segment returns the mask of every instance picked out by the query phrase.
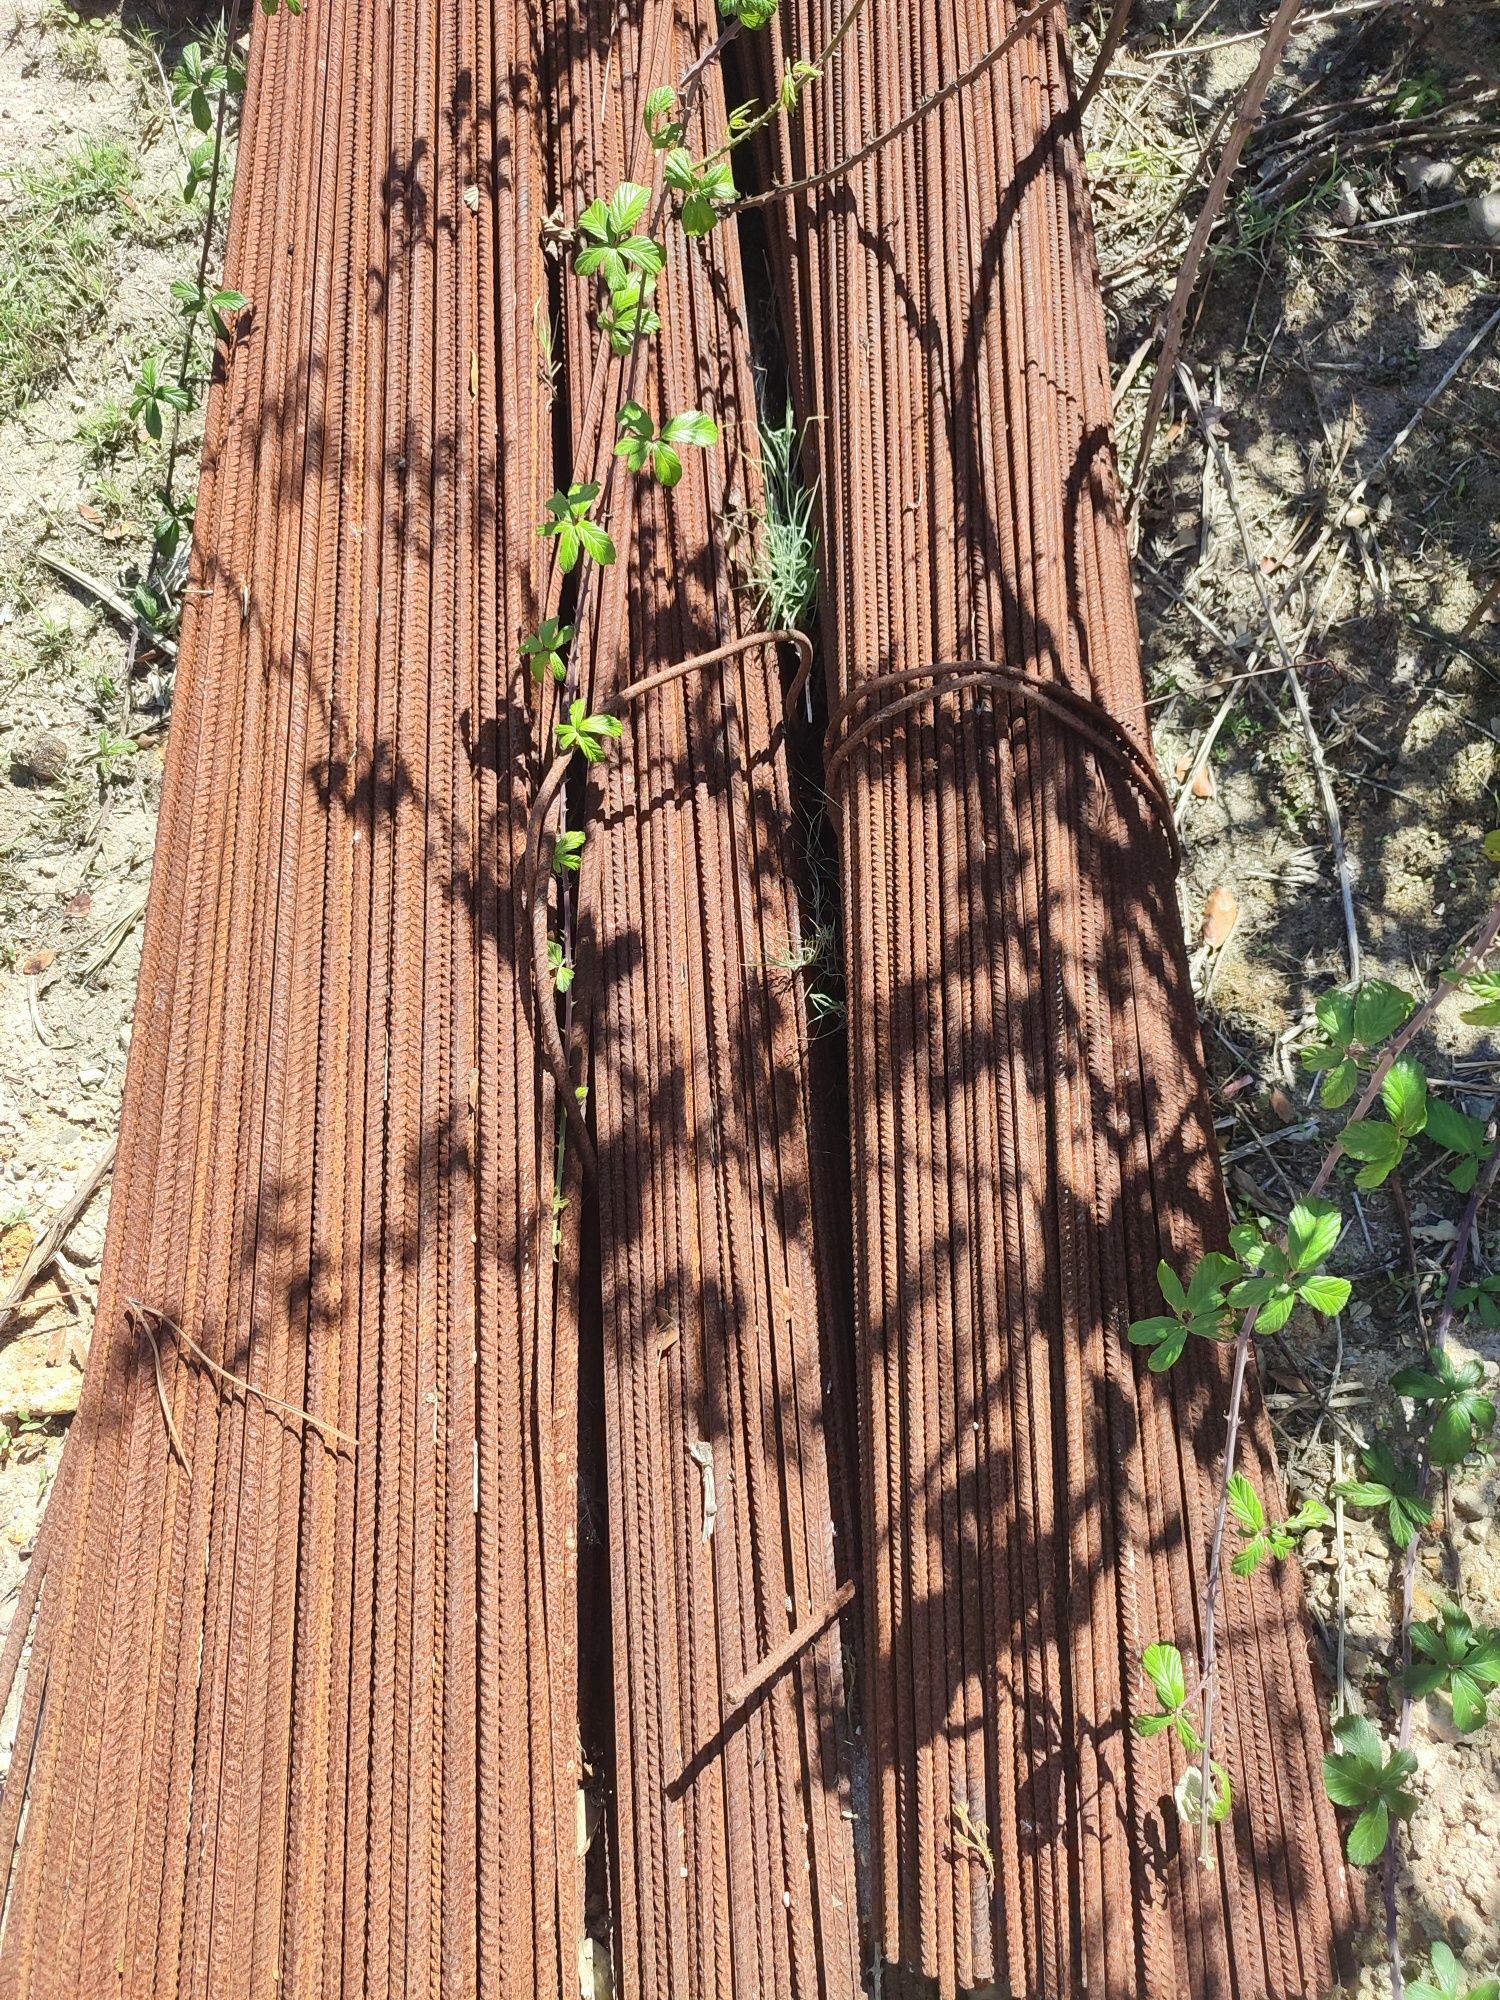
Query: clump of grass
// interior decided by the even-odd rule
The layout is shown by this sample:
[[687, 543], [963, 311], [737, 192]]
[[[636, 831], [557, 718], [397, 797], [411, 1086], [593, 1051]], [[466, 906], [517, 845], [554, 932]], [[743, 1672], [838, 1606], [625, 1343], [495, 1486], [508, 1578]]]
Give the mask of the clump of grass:
[[114, 395], [107, 397], [81, 420], [76, 433], [94, 465], [112, 462], [134, 443], [137, 427], [123, 401]]
[[799, 464], [801, 436], [789, 404], [779, 425], [760, 424], [760, 437], [765, 496], [764, 510], [756, 520], [755, 552], [747, 579], [757, 598], [757, 613], [768, 627], [778, 630], [805, 630], [811, 619], [818, 588], [818, 540], [813, 518], [817, 488], [803, 485]]
[[48, 387], [60, 371], [70, 347], [108, 299], [113, 285], [113, 261], [108, 252], [121, 215], [121, 198], [136, 178], [136, 163], [126, 147], [114, 141], [89, 140], [55, 163], [17, 167], [5, 177], [10, 186], [0, 194], [0, 415], [9, 414]]
[[44, 12], [43, 21], [51, 36], [59, 69], [66, 78], [82, 83], [93, 83], [103, 79], [106, 73], [99, 45], [99, 30], [66, 4], [53, 4]]

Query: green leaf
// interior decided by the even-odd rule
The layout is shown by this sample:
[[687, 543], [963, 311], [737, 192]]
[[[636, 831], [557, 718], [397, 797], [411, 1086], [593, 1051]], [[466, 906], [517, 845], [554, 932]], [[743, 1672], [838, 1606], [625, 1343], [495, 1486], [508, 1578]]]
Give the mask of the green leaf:
[[620, 184], [609, 198], [606, 210], [606, 220], [609, 231], [617, 239], [630, 233], [646, 213], [650, 199], [650, 188], [627, 181]]
[[663, 428], [661, 435], [665, 441], [675, 444], [690, 444], [705, 448], [715, 446], [720, 440], [720, 427], [714, 418], [699, 409], [689, 409], [671, 418]]
[[1421, 1131], [1428, 1120], [1426, 1070], [1413, 1058], [1404, 1054], [1392, 1064], [1381, 1086], [1381, 1097], [1392, 1123], [1401, 1135], [1408, 1138]]
[[651, 452], [652, 468], [663, 487], [670, 489], [680, 482], [683, 471], [682, 459], [671, 445], [662, 442], [655, 445]]
[[1357, 1161], [1364, 1162], [1356, 1176], [1356, 1185], [1367, 1190], [1382, 1185], [1401, 1160], [1404, 1150], [1404, 1139], [1394, 1126], [1376, 1120], [1361, 1120], [1348, 1123], [1341, 1136], [1344, 1151]]
[[1354, 1035], [1355, 1003], [1353, 995], [1343, 991], [1334, 991], [1320, 997], [1315, 1004], [1316, 1018], [1328, 1041], [1342, 1050], [1347, 1048]]
[[1487, 1158], [1484, 1122], [1453, 1107], [1441, 1097], [1429, 1097], [1425, 1130], [1428, 1139], [1445, 1151]]
[[1235, 1472], [1229, 1481], [1227, 1497], [1229, 1510], [1235, 1520], [1247, 1533], [1258, 1534], [1266, 1526], [1266, 1517], [1263, 1505], [1251, 1481], [1243, 1473]]
[[1279, 1285], [1273, 1295], [1260, 1309], [1257, 1316], [1256, 1331], [1263, 1334], [1279, 1331], [1289, 1320], [1297, 1298], [1297, 1293], [1285, 1285]]
[[1381, 980], [1369, 980], [1362, 985], [1354, 1006], [1354, 1038], [1367, 1051], [1377, 1048], [1402, 1026], [1414, 1010], [1415, 1003], [1411, 996], [1401, 989]]
[[744, 28], [753, 32], [762, 28], [772, 19], [780, 0], [721, 0], [721, 11], [726, 17], [739, 21]]
[[1134, 1732], [1142, 1738], [1148, 1738], [1174, 1728], [1174, 1720], [1172, 1715], [1161, 1713], [1143, 1715], [1135, 1717], [1132, 1724]]
[[1288, 1247], [1292, 1268], [1297, 1271], [1308, 1270], [1324, 1261], [1336, 1245], [1342, 1228], [1342, 1218], [1336, 1205], [1328, 1201], [1309, 1196], [1293, 1204], [1288, 1223]]
[[673, 118], [677, 107], [677, 92], [671, 85], [662, 85], [648, 93], [643, 118], [644, 126], [653, 149], [659, 151], [680, 141], [683, 127]]
[[1350, 1862], [1357, 1866], [1368, 1866], [1383, 1853], [1389, 1837], [1389, 1811], [1385, 1798], [1378, 1798], [1358, 1816], [1349, 1832], [1346, 1849]]
[[1350, 1101], [1354, 1095], [1358, 1082], [1358, 1066], [1352, 1058], [1346, 1058], [1324, 1074], [1320, 1096], [1321, 1103], [1328, 1109], [1338, 1109]]
[[1171, 1322], [1171, 1331], [1158, 1341], [1148, 1359], [1148, 1370], [1159, 1374], [1168, 1371], [1180, 1357], [1185, 1348], [1188, 1336], [1188, 1328], [1180, 1322]]
[[1236, 1260], [1220, 1252], [1209, 1252], [1202, 1257], [1193, 1272], [1186, 1291], [1186, 1309], [1190, 1316], [1198, 1316], [1211, 1311], [1216, 1313], [1222, 1310], [1224, 1287], [1239, 1274], [1239, 1266]]
[[603, 566], [612, 565], [616, 557], [615, 545], [606, 531], [596, 523], [588, 520], [580, 520], [577, 525], [577, 533], [584, 549], [593, 559]]
[[566, 829], [558, 834], [553, 848], [552, 865], [554, 871], [560, 874], [565, 872], [578, 873], [587, 836], [583, 830]]
[[1474, 1447], [1476, 1439], [1486, 1437], [1495, 1425], [1495, 1405], [1488, 1397], [1465, 1393], [1454, 1397], [1435, 1418], [1429, 1440], [1429, 1452], [1435, 1464], [1450, 1468], [1459, 1465]]
[[1185, 1705], [1187, 1697], [1185, 1673], [1179, 1649], [1174, 1645], [1159, 1642], [1146, 1646], [1142, 1656], [1142, 1666], [1164, 1709], [1173, 1712]]
[[1471, 1733], [1483, 1726], [1488, 1720], [1487, 1698], [1484, 1690], [1470, 1673], [1461, 1668], [1454, 1668], [1450, 1680], [1450, 1690], [1454, 1723], [1461, 1733]]
[[1186, 1290], [1177, 1274], [1165, 1260], [1160, 1260], [1157, 1269], [1158, 1285], [1164, 1299], [1171, 1308], [1180, 1315], [1188, 1310], [1188, 1298]]
[[1244, 1578], [1252, 1575], [1262, 1563], [1271, 1547], [1265, 1536], [1256, 1534], [1233, 1559], [1231, 1566], [1234, 1575]]
[[1342, 1312], [1348, 1302], [1352, 1289], [1349, 1281], [1338, 1276], [1320, 1275], [1300, 1279], [1297, 1289], [1299, 1297], [1315, 1311], [1325, 1316], [1332, 1316]]

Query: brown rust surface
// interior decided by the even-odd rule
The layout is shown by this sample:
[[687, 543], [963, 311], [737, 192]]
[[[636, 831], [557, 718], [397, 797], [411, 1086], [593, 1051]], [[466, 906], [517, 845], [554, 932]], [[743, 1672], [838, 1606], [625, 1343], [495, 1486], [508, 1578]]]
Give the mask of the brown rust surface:
[[[1053, 13], [979, 78], [852, 172], [766, 212], [824, 538], [823, 636], [831, 695], [858, 724], [829, 734], [841, 834], [849, 996], [867, 1732], [880, 1950], [948, 1995], [992, 1981], [1011, 1993], [1320, 1995], [1332, 1986], [1349, 1893], [1319, 1766], [1324, 1731], [1297, 1588], [1282, 1565], [1228, 1589], [1223, 1750], [1237, 1801], [1209, 1874], [1173, 1809], [1170, 1738], [1135, 1739], [1143, 1645], [1162, 1637], [1182, 1647], [1190, 1688], [1223, 1426], [1225, 1373], [1202, 1345], [1164, 1382], [1125, 1343], [1127, 1321], [1154, 1310], [1157, 1255], [1181, 1267], [1223, 1236], [1226, 1218], [1159, 803], [1099, 734], [1112, 721], [1149, 757], [1131, 586], [1115, 485], [1104, 338], [1063, 25]], [[1006, 0], [940, 0], [862, 18], [835, 73], [780, 130], [768, 166], [777, 180], [824, 171], [977, 61], [1017, 18]], [[785, 0], [752, 71], [765, 96], [790, 58], [822, 47], [844, 14], [843, 0]], [[1092, 732], [992, 676], [957, 671], [990, 661], [1095, 704]], [[1276, 1478], [1268, 1425], [1255, 1391], [1243, 1463], [1262, 1491]], [[908, 699], [911, 674], [945, 662], [926, 702]]]

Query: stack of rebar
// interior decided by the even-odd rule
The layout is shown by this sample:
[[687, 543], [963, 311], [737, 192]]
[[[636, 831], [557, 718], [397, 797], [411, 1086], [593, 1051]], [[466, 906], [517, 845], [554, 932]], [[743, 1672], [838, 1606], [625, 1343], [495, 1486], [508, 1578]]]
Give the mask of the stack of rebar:
[[[626, 2000], [851, 2000], [873, 1952], [942, 1993], [1301, 1996], [1326, 1990], [1347, 1911], [1297, 1594], [1274, 1569], [1226, 1596], [1222, 1754], [1236, 1799], [1205, 1873], [1176, 1805], [1170, 1744], [1133, 1736], [1143, 1646], [1167, 1638], [1195, 1660], [1225, 1398], [1214, 1352], [1149, 1378], [1125, 1341], [1162, 1251], [1182, 1266], [1224, 1227], [1109, 453], [1109, 389], [1062, 29], [1049, 18], [847, 172], [838, 163], [979, 61], [1014, 19], [1005, 0], [866, 11], [768, 148], [775, 174], [829, 178], [768, 208], [768, 237], [821, 509], [829, 726], [823, 774], [839, 822], [849, 1007], [855, 1285], [850, 1333], [841, 1188], [808, 1040], [803, 833], [789, 775], [785, 648], [760, 631], [734, 552], [762, 505], [744, 281], [733, 223], [690, 242], [653, 196], [660, 336], [611, 354], [565, 224], [627, 179], [661, 186], [642, 116], [652, 88], [677, 82], [685, 147], [708, 156], [728, 124], [712, 0], [458, 0], [438, 8], [319, 0], [255, 21], [225, 280], [250, 300], [218, 345], [169, 765], [98, 1316], [84, 1397], [0, 1667], [16, 1733], [1, 1809], [0, 1996], [571, 1996], [607, 1949]], [[835, 35], [849, 0], [786, 0], [769, 34], [729, 50], [769, 92]], [[704, 411], [720, 431], [668, 487], [614, 457], [627, 398], [652, 420]], [[592, 486], [619, 560], [566, 573], [537, 528], [569, 485]], [[553, 756], [573, 703], [624, 728], [598, 767]], [[519, 650], [546, 617], [577, 626], [556, 682]], [[1263, 1412], [1252, 1394], [1246, 1463], [1262, 1492], [1276, 1476]]]
[[[1007, 0], [939, 0], [861, 19], [831, 78], [780, 124], [768, 169], [777, 182], [831, 176], [766, 208], [826, 552], [821, 631], [830, 674], [827, 777], [841, 832], [849, 1004], [867, 1731], [879, 1949], [892, 1965], [955, 1992], [991, 1982], [1014, 1994], [1324, 1994], [1349, 1907], [1336, 1830], [1319, 1778], [1323, 1728], [1296, 1586], [1273, 1571], [1227, 1586], [1220, 1754], [1235, 1797], [1207, 1872], [1173, 1802], [1173, 1738], [1132, 1736], [1131, 1714], [1155, 1709], [1139, 1660], [1154, 1639], [1179, 1644], [1195, 1688], [1206, 1563], [1227, 1407], [1223, 1358], [1200, 1342], [1170, 1379], [1151, 1376], [1126, 1343], [1127, 1322], [1155, 1310], [1158, 1254], [1184, 1270], [1226, 1225], [1172, 882], [1170, 817], [1150, 763], [1130, 580], [1111, 457], [1109, 379], [1063, 25], [1054, 10], [986, 66], [1019, 13]], [[763, 100], [840, 26], [847, 0], [784, 0], [752, 71]], [[1275, 1478], [1268, 1424], [1253, 1391], [1243, 1465], [1264, 1493]], [[831, 172], [891, 127], [896, 134], [848, 171]]]
[[[843, 1996], [858, 1989], [858, 1931], [838, 1608], [850, 1561], [837, 1493], [831, 1343], [847, 1334], [828, 1254], [831, 1217], [812, 1137], [801, 937], [778, 648], [763, 643], [715, 660], [628, 705], [622, 753], [610, 758], [584, 815], [579, 992], [595, 996], [591, 1072], [598, 1168], [612, 1612], [619, 1898], [617, 1981], [626, 1995]], [[733, 576], [722, 524], [758, 501], [755, 404], [736, 235], [722, 228], [698, 245], [672, 227], [654, 299], [663, 334], [628, 357], [601, 356], [599, 280], [570, 273], [564, 294], [574, 476], [600, 482], [620, 561], [593, 585], [579, 630], [580, 680], [594, 709], [625, 685], [753, 636], [756, 624]], [[714, 38], [714, 9], [640, 0], [619, 8], [554, 1], [559, 189], [570, 218], [626, 181], [654, 178], [642, 117], [648, 89], [683, 76]], [[721, 427], [718, 447], [684, 450], [680, 483], [631, 478], [613, 457], [617, 412], [631, 398], [659, 425], [695, 408]], [[701, 154], [724, 123], [722, 77], [710, 70], [687, 140]]]
[[30, 1655], [0, 1833], [9, 1868], [0, 1991], [13, 1995], [571, 1994], [582, 1926], [573, 1574], [576, 1333], [571, 1276], [552, 1259], [553, 1089], [534, 1055], [519, 865], [537, 748], [517, 636], [534, 621], [541, 569], [535, 526], [551, 483], [550, 428], [532, 332], [547, 189], [538, 23], [526, 6], [320, 3], [255, 23], [225, 278], [250, 301], [219, 350], [104, 1278], [87, 1381], [5, 1665]]

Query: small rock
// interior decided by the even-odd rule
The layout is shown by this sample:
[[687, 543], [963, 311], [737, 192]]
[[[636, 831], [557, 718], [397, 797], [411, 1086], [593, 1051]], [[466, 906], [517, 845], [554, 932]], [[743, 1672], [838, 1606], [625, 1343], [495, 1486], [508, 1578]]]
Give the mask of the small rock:
[[1409, 191], [1414, 194], [1434, 194], [1444, 192], [1453, 185], [1457, 177], [1457, 169], [1451, 162], [1437, 161], [1423, 154], [1410, 154], [1402, 157], [1399, 164]]
[[81, 1067], [78, 1073], [78, 1079], [81, 1086], [86, 1087], [92, 1087], [102, 1083], [105, 1079], [106, 1073], [104, 1069], [96, 1066]]
[[117, 1039], [121, 1049], [129, 1049], [132, 1037], [132, 1026], [130, 1022], [123, 1022], [117, 1032]]
[[45, 1333], [37, 1335], [22, 1334], [0, 1349], [0, 1416], [18, 1421], [23, 1417], [49, 1419], [72, 1415], [77, 1406], [82, 1376], [70, 1360], [52, 1364], [47, 1359], [53, 1336]]
[[1468, 210], [1471, 221], [1490, 243], [1500, 242], [1500, 190], [1494, 190], [1471, 199]]
[[1345, 179], [1340, 185], [1337, 198], [1336, 211], [1338, 221], [1342, 227], [1351, 227], [1360, 220], [1361, 206], [1358, 196], [1351, 183]]
[[12, 751], [12, 771], [42, 783], [55, 783], [65, 774], [71, 761], [69, 746], [64, 738], [55, 731], [44, 729], [39, 731], [26, 742]]
[[69, 1106], [64, 1115], [67, 1123], [74, 1125], [88, 1125], [95, 1121], [98, 1115], [97, 1109], [93, 1104], [79, 1102]]

